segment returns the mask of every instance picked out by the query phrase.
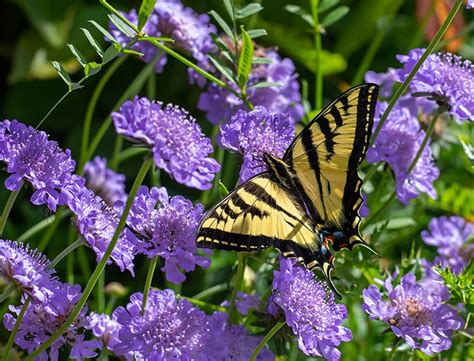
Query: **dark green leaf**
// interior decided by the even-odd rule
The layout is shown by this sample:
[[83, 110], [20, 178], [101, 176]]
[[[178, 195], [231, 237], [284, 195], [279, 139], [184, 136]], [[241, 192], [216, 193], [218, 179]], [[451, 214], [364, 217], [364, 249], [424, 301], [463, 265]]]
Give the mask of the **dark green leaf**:
[[279, 87], [283, 85], [281, 82], [261, 82], [249, 86], [249, 88], [258, 88], [275, 87]]
[[285, 6], [285, 10], [296, 15], [297, 15], [306, 22], [312, 27], [314, 27], [314, 21], [312, 15], [310, 14], [305, 10], [300, 7], [300, 6], [292, 4], [289, 4]]
[[156, 2], [156, 0], [142, 0], [141, 6], [140, 6], [138, 14], [138, 23], [137, 27], [140, 32], [148, 20], [148, 19], [154, 8], [154, 6]]
[[103, 50], [99, 43], [86, 28], [81, 28], [81, 29], [84, 33], [87, 39], [92, 46], [100, 57], [103, 57]]
[[247, 5], [244, 8], [237, 10], [236, 18], [239, 19], [245, 18], [256, 13], [257, 13], [263, 9], [263, 8], [260, 4], [256, 3], [251, 3]]
[[227, 23], [225, 21], [216, 11], [212, 10], [209, 13], [217, 22], [222, 29], [230, 39], [234, 39], [234, 35], [231, 29]]
[[209, 58], [214, 65], [222, 75], [223, 75], [230, 81], [235, 84], [235, 81], [232, 74], [232, 70], [229, 68], [224, 64], [223, 64], [221, 60], [212, 55], [209, 55]]
[[333, 10], [326, 16], [324, 18], [321, 23], [322, 28], [323, 27], [327, 27], [333, 24], [339, 20], [343, 17], [349, 12], [349, 8], [346, 6], [342, 6]]
[[115, 44], [113, 44], [109, 46], [104, 53], [102, 64], [105, 64], [109, 62], [115, 58], [120, 52], [120, 51]]
[[318, 10], [319, 12], [323, 12], [338, 4], [341, 1], [339, 0], [322, 0], [319, 5]]
[[99, 64], [95, 62], [90, 62], [88, 63], [87, 63], [84, 69], [84, 73], [86, 77], [91, 76], [97, 73], [101, 70], [101, 64]]
[[232, 21], [233, 19], [234, 21], [235, 17], [234, 13], [233, 4], [230, 0], [223, 0], [224, 4], [229, 15]]
[[248, 80], [249, 75], [252, 67], [252, 62], [254, 49], [252, 40], [248, 34], [245, 30], [243, 26], [241, 26], [242, 42], [242, 47], [239, 58], [238, 71], [237, 76], [239, 88], [243, 89], [244, 88]]
[[267, 31], [264, 29], [252, 29], [247, 32], [251, 39], [254, 39], [262, 36], [266, 36], [267, 35]]
[[89, 22], [93, 25], [107, 38], [112, 42], [116, 43], [117, 42], [116, 40], [108, 31], [95, 21], [93, 20], [89, 20]]
[[69, 76], [65, 70], [61, 65], [60, 63], [56, 61], [53, 61], [51, 62], [53, 66], [58, 73], [59, 75], [68, 86], [72, 84], [72, 82]]
[[254, 57], [252, 61], [254, 65], [255, 64], [270, 64], [274, 62], [273, 59], [269, 58], [259, 57]]
[[75, 46], [71, 44], [68, 44], [68, 46], [71, 52], [79, 63], [80, 63], [82, 67], [85, 67], [87, 63], [87, 60]]
[[129, 37], [133, 37], [136, 35], [134, 30], [131, 27], [115, 14], [109, 14], [108, 16], [110, 21], [117, 27], [117, 29], [125, 35]]

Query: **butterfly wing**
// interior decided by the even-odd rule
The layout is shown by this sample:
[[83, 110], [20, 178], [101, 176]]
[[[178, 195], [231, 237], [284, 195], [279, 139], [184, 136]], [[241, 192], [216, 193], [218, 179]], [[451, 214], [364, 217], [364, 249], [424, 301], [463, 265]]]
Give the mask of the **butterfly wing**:
[[357, 171], [366, 154], [371, 134], [378, 91], [378, 86], [374, 84], [366, 84], [352, 88], [347, 91], [334, 101], [312, 120], [295, 139], [284, 155], [283, 161], [292, 167], [296, 175], [296, 187], [304, 200], [312, 219], [317, 223], [317, 229], [326, 229], [335, 235], [333, 242], [333, 249], [338, 250], [345, 248], [352, 249], [355, 244], [366, 244], [359, 234], [359, 227], [360, 219], [358, 212], [363, 202], [360, 191], [362, 183]]

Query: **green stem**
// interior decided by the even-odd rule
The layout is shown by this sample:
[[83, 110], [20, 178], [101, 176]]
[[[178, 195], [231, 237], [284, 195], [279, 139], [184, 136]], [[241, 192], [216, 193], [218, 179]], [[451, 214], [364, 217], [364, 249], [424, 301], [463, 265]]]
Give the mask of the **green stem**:
[[147, 84], [147, 95], [148, 99], [153, 100], [156, 98], [156, 74], [152, 73], [148, 79]]
[[120, 152], [117, 156], [117, 166], [121, 163], [129, 159], [139, 155], [143, 155], [149, 152], [150, 150], [149, 148], [139, 147], [130, 147]]
[[105, 0], [99, 0], [101, 4], [111, 12], [121, 19], [123, 21], [134, 31], [139, 35], [141, 34], [141, 33], [136, 26], [132, 23], [118, 11]]
[[68, 90], [53, 106], [41, 120], [37, 125], [35, 129], [39, 129], [41, 126], [50, 115], [65, 98], [71, 93], [72, 93], [73, 90]]
[[397, 338], [393, 343], [389, 354], [388, 355], [386, 359], [387, 361], [391, 361], [392, 360], [398, 346], [401, 342], [401, 339]]
[[372, 136], [370, 145], [372, 146], [374, 142], [381, 130], [391, 111], [399, 99], [407, 89], [411, 81], [428, 56], [432, 53], [451, 23], [457, 13], [463, 4], [463, 0], [456, 0], [456, 2], [450, 11], [447, 17], [429, 44], [425, 51], [416, 64], [408, 76], [391, 98], [388, 105], [379, 122]]
[[316, 66], [315, 75], [315, 109], [318, 110], [322, 109], [323, 80], [323, 75], [321, 69], [321, 53], [322, 49], [321, 42], [321, 35], [318, 10], [319, 0], [311, 0], [312, 14], [313, 15], [314, 29], [315, 60], [315, 68]]
[[437, 111], [433, 117], [427, 130], [425, 136], [419, 149], [411, 163], [408, 169], [407, 173], [410, 174], [413, 170], [415, 167], [425, 148], [434, 131], [436, 123], [440, 116], [440, 115]]
[[49, 243], [61, 221], [65, 216], [70, 214], [70, 212], [69, 211], [65, 211], [63, 208], [59, 208], [54, 219], [52, 223], [49, 224], [49, 226], [46, 231], [43, 235], [41, 239], [37, 248], [41, 251], [44, 251]]
[[115, 139], [113, 154], [112, 158], [110, 162], [110, 168], [116, 171], [118, 171], [118, 166], [119, 162], [118, 161], [118, 157], [121, 152], [123, 145], [123, 138], [121, 135], [117, 135]]
[[250, 361], [255, 361], [257, 356], [264, 347], [270, 340], [285, 324], [284, 322], [278, 322], [278, 323], [274, 325], [272, 329], [268, 332], [257, 346], [250, 358]]
[[20, 191], [22, 186], [21, 185], [18, 190], [11, 192], [8, 198], [0, 218], [0, 236], [2, 236], [6, 222], [9, 216], [10, 212], [17, 197]]
[[15, 288], [15, 284], [13, 282], [8, 285], [0, 296], [0, 304], [2, 303], [8, 298]]
[[287, 361], [293, 361], [297, 360], [298, 352], [298, 345], [297, 341], [293, 341], [292, 343], [291, 341], [290, 352]]
[[242, 288], [242, 283], [243, 283], [246, 261], [244, 253], [240, 252], [238, 255], [238, 263], [236, 277], [235, 285], [232, 290], [230, 307], [229, 308], [229, 318], [231, 323], [238, 323], [238, 314], [236, 311], [236, 300], [237, 294]]
[[[71, 214], [69, 211], [64, 211], [61, 207], [57, 212], [57, 213], [50, 216], [44, 219], [28, 229], [24, 232], [18, 237], [17, 236], [17, 241], [21, 242], [25, 241], [29, 239], [46, 228], [47, 228], [53, 225], [53, 223], [58, 222], [63, 219], [67, 216]], [[39, 246], [37, 248], [41, 250]]]
[[142, 307], [141, 311], [142, 315], [144, 315], [146, 309], [148, 296], [151, 285], [153, 278], [154, 272], [159, 259], [159, 258], [160, 257], [156, 256], [151, 259], [149, 267], [146, 278], [145, 285], [143, 293]]
[[113, 251], [121, 233], [125, 226], [125, 223], [137, 191], [153, 162], [153, 158], [151, 158], [144, 161], [138, 173], [126, 202], [125, 208], [120, 218], [118, 225], [110, 242], [102, 258], [90, 278], [80, 298], [68, 317], [65, 321], [47, 340], [24, 360], [33, 360], [49, 347], [59, 337], [65, 333], [70, 325], [74, 321], [85, 304], [93, 289], [100, 275], [103, 271]]
[[104, 312], [105, 304], [105, 271], [100, 274], [100, 275], [97, 283], [95, 288], [96, 292], [97, 302], [97, 312], [101, 313]]
[[3, 361], [7, 361], [10, 351], [19, 328], [22, 320], [31, 301], [31, 299], [29, 296], [25, 301], [22, 308], [21, 309], [14, 326], [10, 334], [7, 344], [4, 349], [3, 352]]
[[79, 247], [85, 244], [81, 236], [77, 240], [70, 244], [53, 259], [49, 266], [50, 269], [54, 268], [58, 263], [70, 253], [72, 252]]
[[84, 120], [81, 142], [80, 161], [77, 169], [82, 170], [87, 160], [86, 158], [87, 154], [87, 147], [89, 143], [91, 125], [94, 112], [99, 98], [102, 93], [105, 86], [116, 71], [124, 62], [128, 58], [127, 54], [116, 59], [103, 75], [95, 88], [91, 98], [89, 102]]
[[226, 283], [222, 283], [211, 287], [201, 292], [192, 297], [195, 299], [202, 299], [213, 295], [224, 291], [228, 290], [228, 286]]
[[364, 178], [364, 183], [368, 182], [369, 179], [376, 173], [379, 166], [379, 163], [374, 163], [370, 165], [369, 169], [366, 174]]

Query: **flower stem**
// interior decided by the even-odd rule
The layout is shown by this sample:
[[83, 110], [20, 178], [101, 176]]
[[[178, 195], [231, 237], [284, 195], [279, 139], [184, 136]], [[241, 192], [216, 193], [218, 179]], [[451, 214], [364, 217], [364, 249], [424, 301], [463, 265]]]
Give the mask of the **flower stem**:
[[2, 303], [8, 298], [15, 288], [15, 284], [12, 282], [6, 287], [2, 294], [0, 294], [0, 304]]
[[152, 281], [155, 269], [158, 262], [159, 258], [160, 257], [156, 256], [151, 259], [149, 267], [146, 278], [145, 285], [143, 293], [142, 309], [141, 310], [142, 315], [144, 315], [146, 309], [148, 296]]
[[397, 89], [393, 96], [391, 98], [388, 105], [379, 122], [372, 136], [370, 144], [372, 146], [374, 142], [381, 130], [391, 111], [397, 102], [398, 100], [407, 89], [411, 81], [428, 56], [432, 53], [451, 23], [457, 13], [463, 4], [463, 0], [456, 0], [456, 2], [435, 35], [418, 61], [403, 83]]
[[56, 230], [59, 225], [60, 222], [65, 216], [70, 214], [70, 212], [69, 211], [65, 211], [63, 208], [59, 208], [53, 221], [49, 224], [47, 229], [45, 233], [43, 235], [38, 245], [38, 250], [43, 251], [45, 250]]
[[9, 215], [15, 201], [20, 191], [22, 186], [17, 190], [12, 192], [11, 192], [4, 208], [2, 214], [0, 218], [0, 236], [3, 234], [4, 228]]
[[[54, 214], [44, 219], [36, 224], [25, 231], [18, 237], [17, 236], [17, 241], [21, 242], [25, 241], [29, 239], [46, 228], [53, 226], [53, 223], [58, 222], [63, 219], [67, 216], [70, 215], [70, 211], [65, 211], [60, 207], [56, 214]], [[37, 247], [40, 251], [40, 247]], [[40, 244], [41, 247], [41, 241]]]
[[250, 361], [255, 361], [257, 356], [264, 347], [270, 340], [285, 324], [285, 322], [278, 322], [278, 323], [274, 325], [272, 329], [268, 332], [257, 346], [250, 358]]
[[49, 347], [67, 330], [70, 325], [74, 321], [85, 304], [97, 281], [100, 275], [103, 271], [118, 241], [120, 235], [125, 226], [126, 220], [131, 208], [134, 199], [139, 187], [143, 181], [153, 161], [152, 157], [144, 161], [136, 177], [129, 195], [127, 199], [125, 207], [113, 236], [102, 258], [92, 274], [80, 298], [68, 317], [65, 321], [47, 340], [24, 360], [33, 360]]
[[228, 290], [228, 286], [227, 283], [223, 283], [211, 287], [201, 292], [192, 297], [195, 299], [200, 299], [208, 297], [218, 293], [224, 291]]
[[49, 267], [51, 269], [55, 267], [60, 261], [70, 253], [74, 251], [77, 248], [85, 244], [81, 236], [77, 240], [72, 243], [56, 256], [50, 264]]
[[318, 10], [319, 0], [311, 0], [311, 4], [314, 26], [314, 34], [315, 56], [315, 65], [316, 69], [315, 74], [315, 109], [318, 110], [322, 109], [323, 80], [323, 75], [321, 69], [321, 53], [322, 49], [321, 44], [321, 35]]
[[419, 149], [411, 163], [408, 169], [407, 174], [407, 175], [411, 173], [415, 167], [424, 150], [428, 143], [428, 142], [432, 135], [435, 128], [436, 123], [440, 116], [439, 112], [436, 112], [432, 119], [426, 132], [425, 136]]
[[105, 304], [105, 271], [100, 274], [100, 275], [97, 283], [95, 288], [97, 300], [96, 299], [97, 305], [97, 312], [101, 313], [104, 312]]
[[39, 129], [41, 126], [50, 115], [57, 107], [70, 93], [72, 93], [73, 90], [69, 90], [52, 106], [54, 107], [50, 108], [46, 115], [45, 115], [37, 125], [35, 129]]
[[235, 286], [232, 290], [230, 307], [229, 308], [229, 318], [231, 323], [238, 323], [238, 314], [236, 311], [236, 300], [237, 294], [242, 288], [246, 263], [245, 254], [239, 251], [238, 256], [238, 264], [237, 269]]
[[21, 309], [14, 326], [10, 334], [7, 344], [3, 350], [3, 356], [2, 360], [7, 361], [12, 346], [16, 335], [20, 326], [22, 320], [31, 301], [32, 300], [29, 296], [25, 301], [22, 308]]

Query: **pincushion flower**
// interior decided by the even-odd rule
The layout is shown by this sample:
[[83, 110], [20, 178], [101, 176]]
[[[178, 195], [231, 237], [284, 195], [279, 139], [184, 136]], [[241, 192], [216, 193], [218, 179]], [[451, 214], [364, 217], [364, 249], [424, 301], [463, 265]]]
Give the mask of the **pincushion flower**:
[[125, 202], [127, 198], [127, 194], [125, 191], [125, 175], [118, 173], [107, 167], [107, 159], [97, 156], [92, 160], [87, 162], [84, 167], [84, 175], [86, 182], [86, 187], [92, 190], [97, 195], [101, 197], [109, 206], [113, 206], [118, 201]]
[[0, 240], [0, 277], [8, 281], [6, 282], [12, 282], [24, 292], [31, 297], [34, 302], [44, 302], [50, 296], [52, 292], [50, 288], [53, 281], [53, 276], [54, 270], [50, 269], [50, 262], [43, 254], [36, 250], [32, 250], [27, 245], [7, 240]]
[[31, 202], [36, 205], [46, 204], [50, 210], [55, 211], [58, 205], [66, 204], [67, 195], [62, 192], [63, 187], [70, 182], [75, 166], [75, 162], [72, 158], [69, 150], [64, 151], [60, 149], [57, 142], [49, 140], [47, 134], [17, 121], [6, 120], [0, 123], [0, 160], [7, 164], [6, 170], [10, 175], [5, 182], [6, 188], [12, 191], [18, 191], [24, 182], [29, 182], [35, 191], [31, 198]]
[[[73, 214], [73, 221], [76, 226], [78, 231], [87, 243], [90, 248], [96, 253], [98, 263], [102, 258], [106, 249], [112, 239], [119, 222], [119, 216], [112, 208], [107, 205], [103, 199], [96, 195], [89, 189], [84, 187], [75, 190], [74, 196], [69, 203], [69, 207]], [[126, 268], [133, 276], [133, 263], [135, 252], [134, 246], [137, 241], [135, 236], [129, 229], [125, 228], [122, 232], [107, 264], [114, 262], [123, 272]]]
[[421, 237], [426, 244], [437, 247], [438, 256], [433, 263], [444, 267], [449, 266], [452, 272], [458, 274], [463, 271], [464, 267], [471, 261], [474, 255], [474, 244], [468, 241], [474, 239], [474, 224], [466, 222], [464, 219], [458, 216], [445, 217], [434, 218], [429, 222], [428, 230], [421, 232]]
[[283, 157], [285, 151], [290, 144], [294, 136], [294, 127], [289, 116], [285, 114], [273, 113], [261, 106], [256, 106], [253, 111], [247, 112], [243, 110], [239, 110], [232, 118], [231, 122], [221, 126], [221, 143], [227, 149], [241, 153], [243, 157], [243, 163], [240, 172], [240, 182], [244, 182], [253, 176], [267, 170], [263, 157], [264, 152], [280, 158]]
[[413, 349], [418, 349], [427, 354], [437, 353], [449, 349], [451, 345], [450, 336], [454, 330], [461, 328], [462, 321], [456, 312], [449, 306], [444, 304], [449, 298], [449, 292], [443, 284], [438, 284], [438, 287], [427, 287], [421, 282], [417, 282], [415, 274], [409, 273], [401, 278], [399, 285], [393, 286], [391, 277], [387, 278], [383, 283], [387, 296], [383, 297], [381, 291], [375, 285], [371, 285], [363, 291], [364, 309], [369, 315], [371, 319], [378, 319], [388, 324], [396, 336], [402, 338]]
[[314, 273], [296, 264], [294, 260], [280, 257], [280, 270], [274, 272], [273, 287], [274, 291], [268, 307], [270, 313], [277, 314], [279, 309], [283, 311], [286, 321], [297, 337], [299, 347], [306, 355], [323, 357], [328, 360], [339, 360], [341, 355], [337, 348], [341, 342], [348, 342], [353, 338], [350, 330], [342, 325], [343, 320], [347, 318], [347, 311], [344, 305], [335, 304], [333, 295], [322, 282], [314, 278]]
[[118, 337], [121, 326], [113, 315], [111, 318], [108, 314], [99, 314], [93, 311], [89, 316], [89, 323], [85, 328], [92, 330], [93, 335], [102, 341], [104, 347], [113, 352], [115, 345], [119, 342]]
[[[432, 198], [436, 198], [436, 191], [432, 183], [439, 177], [439, 170], [436, 166], [433, 161], [429, 144], [425, 147], [413, 170], [408, 174], [409, 167], [420, 147], [425, 134], [421, 129], [416, 115], [411, 112], [409, 106], [396, 105], [391, 112], [374, 143], [367, 153], [367, 162], [372, 163], [383, 161], [388, 163], [395, 175], [397, 196], [402, 203], [407, 204], [411, 199], [416, 198], [421, 192], [426, 193]], [[383, 113], [387, 106], [387, 102], [380, 102], [377, 106], [374, 128], [376, 127]]]
[[128, 217], [127, 224], [137, 237], [135, 245], [137, 253], [142, 253], [151, 258], [159, 256], [165, 260], [162, 269], [165, 273], [168, 280], [175, 283], [181, 283], [186, 279], [185, 275], [179, 270], [182, 269], [187, 272], [194, 270], [196, 265], [208, 267], [210, 263], [209, 259], [198, 255], [195, 240], [197, 228], [203, 215], [203, 207], [200, 203], [193, 207], [192, 202], [181, 196], [169, 197], [165, 188], [154, 187], [149, 190], [146, 186], [141, 186], [138, 191]]
[[467, 0], [467, 4], [466, 8], [469, 9], [470, 9], [474, 8], [474, 0]]
[[113, 314], [120, 326], [118, 343], [114, 346], [114, 352], [120, 356], [125, 356], [127, 360], [169, 360], [173, 359], [180, 360], [221, 360], [227, 354], [226, 341], [220, 330], [222, 326], [221, 320], [206, 314], [193, 306], [185, 299], [178, 299], [172, 290], [156, 291], [152, 290], [149, 294], [145, 313], [142, 315], [141, 311], [143, 295], [139, 293], [132, 294], [126, 307], [118, 307]]
[[[30, 303], [27, 308], [15, 338], [15, 343], [21, 348], [31, 353], [47, 340], [62, 324], [68, 316], [81, 296], [80, 285], [75, 285], [63, 284], [56, 280], [52, 295], [46, 302], [40, 303]], [[96, 340], [85, 340], [84, 332], [89, 323], [89, 319], [86, 317], [87, 307], [84, 307], [80, 312], [75, 321], [69, 326], [68, 330], [51, 345], [48, 352], [44, 351], [38, 358], [38, 360], [58, 360], [60, 349], [66, 346], [71, 346], [71, 352], [69, 356], [72, 359], [80, 360], [91, 357], [96, 356], [95, 350], [101, 346], [100, 342]], [[13, 328], [17, 317], [23, 305], [18, 307], [12, 306], [9, 307], [10, 313], [6, 313], [4, 317], [4, 325], [10, 332]], [[22, 304], [24, 304], [26, 297], [22, 297]]]
[[203, 134], [201, 129], [194, 119], [183, 109], [170, 104], [166, 106], [159, 102], [151, 102], [146, 98], [136, 98], [132, 101], [128, 101], [123, 104], [118, 112], [114, 112], [112, 116], [117, 133], [121, 134], [135, 142], [139, 142], [152, 149], [155, 165], [169, 174], [178, 182], [202, 190], [209, 189], [212, 185], [212, 181], [216, 173], [220, 170], [220, 165], [208, 155], [214, 151], [210, 139]]
[[[272, 64], [261, 64], [253, 67], [249, 77], [247, 88], [248, 100], [255, 106], [263, 106], [273, 113], [286, 113], [290, 116], [290, 120], [293, 124], [301, 119], [304, 114], [304, 110], [301, 104], [301, 95], [294, 64], [291, 59], [287, 58], [282, 59], [278, 53], [272, 50], [262, 49], [259, 56], [272, 59]], [[214, 84], [209, 84], [206, 92], [201, 93], [198, 104], [198, 108], [206, 112], [208, 120], [214, 124], [227, 123], [238, 110], [248, 110], [244, 102], [239, 98], [228, 91]], [[263, 82], [278, 84], [268, 87], [253, 87], [251, 86]]]

